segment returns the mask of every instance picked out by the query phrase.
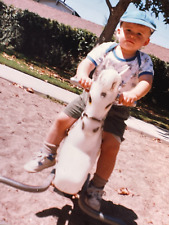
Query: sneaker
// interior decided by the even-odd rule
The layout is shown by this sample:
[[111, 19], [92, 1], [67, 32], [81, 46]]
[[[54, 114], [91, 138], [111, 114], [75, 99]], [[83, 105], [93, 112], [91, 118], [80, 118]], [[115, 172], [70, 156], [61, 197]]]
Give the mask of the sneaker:
[[97, 211], [100, 211], [102, 198], [103, 194], [105, 193], [102, 188], [98, 188], [91, 184], [90, 184], [86, 191], [85, 197], [84, 200], [87, 205], [88, 206], [93, 209]]
[[55, 157], [57, 156], [54, 154], [49, 154], [41, 152], [40, 152], [36, 154], [34, 158], [24, 165], [24, 169], [28, 172], [34, 173], [42, 171], [44, 169], [52, 166], [55, 165], [56, 161]]

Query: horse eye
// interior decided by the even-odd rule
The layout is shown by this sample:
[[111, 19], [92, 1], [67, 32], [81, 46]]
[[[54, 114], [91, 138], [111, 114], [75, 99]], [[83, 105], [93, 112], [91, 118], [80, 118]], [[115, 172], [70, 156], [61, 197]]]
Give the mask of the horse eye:
[[92, 130], [94, 131], [92, 132], [96, 133], [99, 129], [99, 127], [98, 127]]
[[82, 130], [84, 130], [85, 126], [84, 122], [82, 122]]
[[90, 95], [89, 97], [89, 103], [91, 104], [92, 103], [92, 99]]

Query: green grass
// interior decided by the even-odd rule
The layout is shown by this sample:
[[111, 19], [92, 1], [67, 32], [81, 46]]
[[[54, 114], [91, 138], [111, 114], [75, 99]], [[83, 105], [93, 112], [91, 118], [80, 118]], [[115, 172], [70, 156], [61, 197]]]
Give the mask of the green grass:
[[140, 106], [132, 108], [131, 107], [130, 114], [134, 117], [144, 121], [148, 123], [150, 123], [156, 126], [169, 130], [169, 112], [166, 110], [157, 109], [150, 106], [144, 104], [143, 106]]
[[[62, 71], [57, 68], [52, 68], [24, 57], [23, 55], [20, 55], [15, 52], [7, 51], [3, 50], [0, 54], [0, 63], [25, 73], [37, 78], [45, 81], [57, 86], [75, 93], [80, 94], [83, 90], [78, 88], [70, 84], [70, 82], [68, 78], [69, 77], [73, 76], [73, 74], [70, 74], [64, 71]], [[169, 112], [166, 110], [157, 109], [144, 104], [145, 105], [141, 104], [143, 105], [137, 107], [131, 108], [131, 115], [135, 117], [144, 121], [169, 130]]]
[[68, 78], [63, 78], [66, 77], [70, 77], [70, 74], [64, 73], [58, 69], [56, 68], [50, 68], [46, 65], [41, 64], [36, 62], [17, 54], [18, 53], [13, 54], [12, 55], [10, 51], [8, 52], [1, 52], [0, 55], [0, 63], [8, 66], [12, 68], [32, 76], [45, 81], [46, 82], [50, 83], [59, 87], [66, 89], [75, 93], [80, 94], [82, 90], [70, 84], [70, 82]]

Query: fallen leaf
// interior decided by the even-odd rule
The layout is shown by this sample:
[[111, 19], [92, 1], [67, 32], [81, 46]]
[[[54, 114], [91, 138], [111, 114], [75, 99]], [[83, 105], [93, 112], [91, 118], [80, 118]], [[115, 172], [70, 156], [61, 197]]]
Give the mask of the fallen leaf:
[[157, 138], [154, 138], [153, 141], [155, 141], [159, 143], [161, 143], [161, 139]]
[[26, 88], [26, 91], [30, 93], [34, 93], [34, 90], [31, 88]]
[[129, 195], [130, 193], [128, 189], [126, 188], [121, 188], [118, 190], [118, 194], [123, 195]]

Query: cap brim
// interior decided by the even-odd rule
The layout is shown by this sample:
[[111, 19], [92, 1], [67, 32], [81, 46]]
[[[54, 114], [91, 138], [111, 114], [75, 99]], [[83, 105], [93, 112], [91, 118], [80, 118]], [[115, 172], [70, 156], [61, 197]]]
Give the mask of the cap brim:
[[150, 28], [151, 29], [155, 31], [157, 29], [153, 27], [155, 26], [152, 26], [148, 23], [142, 20], [132, 18], [128, 18], [124, 19], [126, 18], [121, 18], [121, 20], [119, 21], [125, 22], [139, 24]]

